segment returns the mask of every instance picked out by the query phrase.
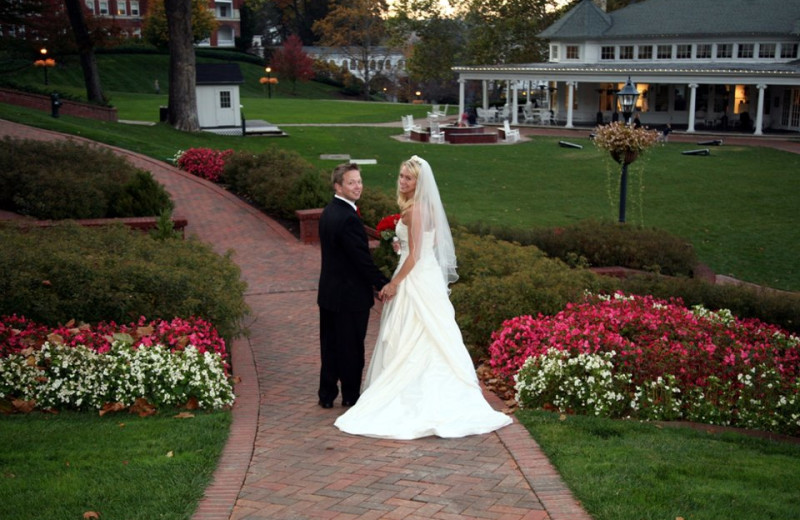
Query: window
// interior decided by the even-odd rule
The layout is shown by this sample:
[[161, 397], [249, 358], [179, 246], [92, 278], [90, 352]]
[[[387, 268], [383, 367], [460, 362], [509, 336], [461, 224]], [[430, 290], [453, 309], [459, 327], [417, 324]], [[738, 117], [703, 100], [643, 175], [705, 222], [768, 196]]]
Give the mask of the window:
[[572, 60], [576, 60], [580, 59], [579, 46], [575, 45], [568, 45], [566, 49], [566, 58]]
[[601, 60], [615, 60], [615, 46], [602, 46], [601, 51]]
[[798, 53], [798, 43], [781, 43], [781, 58], [796, 58]]
[[696, 59], [710, 59], [712, 55], [711, 52], [713, 47], [709, 44], [698, 44], [696, 48]]
[[637, 56], [639, 60], [652, 60], [653, 56], [653, 50], [652, 46], [638, 46], [638, 54]]
[[228, 18], [230, 17], [229, 10], [229, 6], [225, 4], [220, 4], [218, 5], [217, 6], [217, 17], [220, 18]]
[[557, 45], [551, 45], [550, 48], [550, 59], [553, 60], [558, 60], [559, 58], [559, 46]]
[[759, 45], [759, 58], [775, 58], [776, 54], [776, 44], [772, 43], [763, 43]]
[[86, 0], [85, 3], [87, 8], [91, 14], [95, 14], [95, 4], [94, 0]]
[[385, 70], [391, 70], [391, 61], [390, 59], [386, 59], [384, 63], [384, 66]]
[[676, 48], [676, 59], [692, 59], [692, 44], [679, 44]]
[[130, 2], [130, 14], [133, 16], [139, 16], [140, 14], [139, 2], [134, 0]]
[[99, 4], [99, 12], [101, 15], [105, 15], [109, 14], [108, 2], [106, 1], [100, 1]]
[[717, 58], [732, 58], [732, 48], [733, 48], [732, 44], [717, 44]]
[[619, 60], [633, 60], [634, 53], [634, 49], [632, 45], [626, 45], [624, 46], [620, 46], [619, 51]]
[[738, 46], [738, 55], [737, 53], [738, 58], [754, 58], [754, 44], [749, 43], [745, 44], [741, 42]]
[[126, 6], [126, 2], [122, 0], [117, 0], [117, 15], [124, 16], [127, 14]]
[[672, 59], [672, 45], [657, 45], [657, 59]]
[[229, 91], [220, 91], [220, 108], [231, 108], [231, 92]]

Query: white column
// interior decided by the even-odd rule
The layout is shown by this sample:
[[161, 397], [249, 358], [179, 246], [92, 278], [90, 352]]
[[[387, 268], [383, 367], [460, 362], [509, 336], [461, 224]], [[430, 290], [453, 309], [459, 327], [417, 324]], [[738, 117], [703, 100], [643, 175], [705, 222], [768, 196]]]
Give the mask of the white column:
[[488, 84], [487, 80], [482, 80], [482, 106], [484, 110], [488, 110]]
[[756, 117], [755, 130], [754, 135], [763, 135], [762, 131], [763, 123], [763, 116], [765, 89], [768, 87], [764, 84], [758, 84], [757, 87], [758, 91], [757, 112]]
[[696, 101], [696, 90], [699, 85], [693, 83], [688, 85], [690, 89], [689, 117], [688, 122], [687, 133], [691, 133], [695, 132], [695, 123]]
[[567, 111], [566, 128], [574, 128], [573, 121], [573, 110], [574, 88], [576, 82], [570, 81], [565, 83], [568, 88]]
[[459, 110], [457, 115], [458, 117], [457, 122], [460, 123], [462, 115], [465, 111], [465, 82], [466, 82], [463, 78], [459, 78], [458, 82], [459, 84]]
[[518, 82], [513, 80], [513, 100], [511, 108], [511, 124], [518, 125]]

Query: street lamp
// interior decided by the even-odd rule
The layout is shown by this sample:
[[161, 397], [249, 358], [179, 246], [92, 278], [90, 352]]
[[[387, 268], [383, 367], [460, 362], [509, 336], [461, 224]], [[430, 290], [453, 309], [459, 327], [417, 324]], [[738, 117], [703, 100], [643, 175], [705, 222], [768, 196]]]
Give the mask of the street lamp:
[[268, 97], [271, 98], [271, 67], [267, 66], [265, 69], [267, 75], [268, 93]]
[[[629, 125], [630, 118], [633, 113], [636, 102], [640, 94], [631, 81], [630, 76], [624, 88], [616, 94], [623, 114], [625, 125]], [[627, 183], [629, 158], [624, 155], [620, 158], [622, 165], [620, 188], [619, 223], [625, 223]]]
[[44, 70], [44, 84], [47, 85], [49, 84], [48, 77], [48, 73], [47, 50], [44, 46], [40, 49], [40, 53], [42, 56], [42, 61], [41, 59], [42, 66]]
[[623, 114], [625, 123], [629, 124], [631, 115], [632, 115], [638, 98], [640, 94], [631, 81], [630, 76], [625, 86], [617, 94], [618, 101]]

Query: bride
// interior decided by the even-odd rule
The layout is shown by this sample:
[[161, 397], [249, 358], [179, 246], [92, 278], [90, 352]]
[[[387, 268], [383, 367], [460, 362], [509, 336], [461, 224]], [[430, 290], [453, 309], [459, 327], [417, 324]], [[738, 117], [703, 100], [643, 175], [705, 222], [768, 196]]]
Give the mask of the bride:
[[356, 404], [336, 420], [335, 426], [347, 433], [390, 439], [413, 439], [432, 435], [450, 438], [491, 432], [512, 422], [508, 416], [493, 409], [483, 397], [471, 359], [464, 344], [449, 297], [448, 285], [457, 279], [453, 239], [431, 168], [425, 160], [415, 156], [401, 165], [398, 179], [397, 198], [402, 215], [395, 232], [400, 240], [400, 260], [392, 280], [381, 290], [381, 297], [389, 300], [384, 304], [378, 338], [367, 373], [362, 394]]

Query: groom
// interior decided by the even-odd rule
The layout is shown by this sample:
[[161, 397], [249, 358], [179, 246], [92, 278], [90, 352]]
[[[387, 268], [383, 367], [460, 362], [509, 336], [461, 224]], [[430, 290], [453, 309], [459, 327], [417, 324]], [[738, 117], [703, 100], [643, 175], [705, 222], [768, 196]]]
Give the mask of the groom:
[[388, 281], [373, 262], [369, 249], [367, 237], [355, 203], [360, 198], [363, 187], [359, 166], [354, 163], [345, 163], [335, 167], [331, 178], [335, 194], [334, 198], [325, 208], [320, 219], [319, 228], [322, 260], [317, 303], [320, 309], [321, 369], [319, 391], [319, 406], [330, 409], [339, 392], [337, 383], [341, 383], [342, 406], [352, 406], [359, 399], [362, 374], [365, 363], [365, 349], [364, 344], [371, 307], [374, 303], [374, 290], [380, 290]]

